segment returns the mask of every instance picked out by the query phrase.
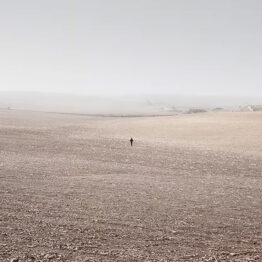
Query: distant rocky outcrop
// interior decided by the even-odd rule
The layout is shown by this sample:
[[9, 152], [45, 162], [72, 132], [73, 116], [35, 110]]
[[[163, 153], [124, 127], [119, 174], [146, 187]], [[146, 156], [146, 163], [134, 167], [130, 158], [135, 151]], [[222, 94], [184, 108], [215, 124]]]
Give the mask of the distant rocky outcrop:
[[206, 109], [196, 108], [192, 108], [188, 110], [187, 109], [186, 114], [192, 114], [201, 113], [205, 113], [208, 111]]
[[211, 110], [214, 112], [217, 112], [224, 111], [224, 108], [218, 107]]
[[261, 111], [262, 113], [262, 105], [249, 105], [245, 106], [240, 106], [238, 111], [243, 112], [254, 112]]

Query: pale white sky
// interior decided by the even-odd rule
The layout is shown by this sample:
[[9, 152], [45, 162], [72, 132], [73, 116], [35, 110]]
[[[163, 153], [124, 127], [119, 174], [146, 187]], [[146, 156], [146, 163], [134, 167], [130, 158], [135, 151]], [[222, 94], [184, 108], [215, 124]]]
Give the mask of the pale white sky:
[[65, 92], [93, 94], [166, 93], [183, 94], [214, 95], [262, 95], [262, 0], [109, 0], [0, 0], [0, 90], [19, 90]]

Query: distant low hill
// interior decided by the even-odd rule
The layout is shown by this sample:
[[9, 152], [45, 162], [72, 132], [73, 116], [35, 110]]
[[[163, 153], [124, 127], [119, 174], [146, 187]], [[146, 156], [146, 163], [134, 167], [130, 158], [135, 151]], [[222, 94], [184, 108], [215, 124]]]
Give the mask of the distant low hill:
[[192, 96], [170, 95], [129, 95], [122, 96], [118, 95], [112, 96], [92, 96], [76, 94], [63, 94], [51, 93], [29, 92], [0, 92], [0, 108], [6, 108], [24, 110], [30, 110], [50, 112], [88, 114], [111, 115], [165, 115], [185, 113], [197, 113], [211, 111], [218, 111], [222, 110], [226, 111], [237, 110], [241, 105], [254, 104], [262, 104], [262, 98], [258, 97], [238, 97]]

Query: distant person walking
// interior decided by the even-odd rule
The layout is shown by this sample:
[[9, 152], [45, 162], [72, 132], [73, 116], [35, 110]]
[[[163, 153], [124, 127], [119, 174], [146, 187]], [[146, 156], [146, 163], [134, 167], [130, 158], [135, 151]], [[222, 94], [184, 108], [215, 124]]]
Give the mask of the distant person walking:
[[131, 138], [130, 141], [131, 146], [133, 146], [133, 142], [134, 142], [133, 138]]

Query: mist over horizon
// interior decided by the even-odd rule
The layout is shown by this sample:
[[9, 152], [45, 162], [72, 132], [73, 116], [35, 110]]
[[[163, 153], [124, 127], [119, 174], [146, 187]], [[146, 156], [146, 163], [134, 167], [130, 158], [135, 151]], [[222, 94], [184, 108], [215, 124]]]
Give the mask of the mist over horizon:
[[0, 26], [1, 31], [0, 64], [1, 75], [0, 82], [0, 107], [17, 109], [92, 114], [171, 114], [183, 112], [193, 107], [208, 110], [218, 107], [227, 110], [234, 110], [240, 106], [252, 104], [262, 104], [262, 53], [261, 14], [262, 2], [241, 0], [198, 1], [165, 0], [161, 1], [139, 0], [125, 1], [118, 0], [84, 1], [61, 0], [53, 1], [14, 0], [2, 4], [0, 12], [2, 22]]
[[47, 112], [72, 113], [88, 114], [117, 115], [161, 115], [182, 113], [192, 108], [196, 108], [209, 111], [218, 108], [222, 110], [238, 110], [239, 107], [250, 105], [262, 105], [262, 97], [234, 96], [208, 96], [161, 94], [157, 94], [109, 95], [97, 95], [77, 94], [55, 93], [42, 92], [0, 91], [0, 108], [2, 109], [33, 110]]

